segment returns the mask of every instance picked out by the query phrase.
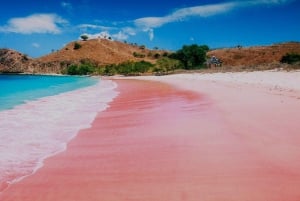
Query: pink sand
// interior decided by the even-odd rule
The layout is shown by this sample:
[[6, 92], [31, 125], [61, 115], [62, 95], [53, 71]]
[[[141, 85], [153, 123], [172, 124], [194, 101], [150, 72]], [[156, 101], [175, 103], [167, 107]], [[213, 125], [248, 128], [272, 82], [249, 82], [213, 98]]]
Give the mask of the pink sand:
[[[156, 82], [132, 80], [116, 80], [120, 93], [107, 110], [99, 114], [90, 129], [82, 130], [79, 134], [68, 146], [66, 151], [46, 160], [45, 165], [33, 175], [13, 185], [0, 196], [0, 201], [75, 201], [100, 201], [121, 201], [125, 200], [150, 201], [175, 201], [179, 200], [206, 201], [300, 201], [300, 128], [299, 121], [300, 101], [294, 96], [280, 95], [249, 86], [225, 84], [205, 81], [196, 82], [200, 90], [190, 91], [176, 88], [171, 85]], [[192, 88], [185, 82], [187, 88]]]

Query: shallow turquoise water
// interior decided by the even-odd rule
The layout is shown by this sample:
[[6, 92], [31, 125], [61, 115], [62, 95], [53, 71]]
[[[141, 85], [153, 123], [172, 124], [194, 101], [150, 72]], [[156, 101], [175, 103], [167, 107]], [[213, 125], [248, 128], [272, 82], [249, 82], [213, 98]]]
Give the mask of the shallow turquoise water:
[[118, 95], [115, 89], [118, 86], [113, 82], [109, 80], [101, 80], [99, 83], [99, 78], [84, 77], [56, 76], [9, 75], [0, 75], [0, 179], [0, 193], [11, 185], [34, 173], [38, 169], [42, 167], [45, 159], [66, 149], [68, 142], [76, 136], [81, 129], [89, 128], [94, 120], [98, 113], [106, 109], [110, 101]]
[[65, 76], [58, 76], [36, 75], [0, 75], [0, 110], [10, 109], [17, 105], [25, 103], [27, 101], [34, 100], [42, 97], [54, 95], [65, 92], [96, 84], [100, 80], [95, 78], [87, 77]]

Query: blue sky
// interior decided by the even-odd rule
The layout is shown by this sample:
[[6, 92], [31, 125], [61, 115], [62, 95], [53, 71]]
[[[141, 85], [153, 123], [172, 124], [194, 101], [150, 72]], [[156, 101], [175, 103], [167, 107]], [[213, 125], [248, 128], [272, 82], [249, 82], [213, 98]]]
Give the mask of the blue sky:
[[116, 40], [145, 45], [149, 48], [157, 47], [161, 49], [177, 50], [186, 44], [205, 44], [212, 48], [229, 47], [240, 45], [244, 46], [263, 45], [289, 41], [300, 41], [300, 0], [247, 0], [243, 1], [231, 0], [227, 1], [221, 0], [179, 0], [167, 1], [159, 0], [143, 1], [129, 0], [125, 1], [115, 0], [100, 1], [93, 0], [10, 0], [1, 5], [0, 26], [0, 48], [11, 48], [33, 57], [38, 57], [49, 53], [53, 50], [61, 49], [65, 44], [79, 39], [81, 34], [87, 34], [91, 38], [105, 36], [109, 36]]

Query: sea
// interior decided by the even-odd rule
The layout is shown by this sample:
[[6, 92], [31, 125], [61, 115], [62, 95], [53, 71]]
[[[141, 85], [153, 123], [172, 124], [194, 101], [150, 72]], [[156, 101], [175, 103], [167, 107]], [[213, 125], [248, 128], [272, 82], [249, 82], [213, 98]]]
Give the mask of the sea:
[[94, 77], [66, 76], [28, 75], [0, 75], [0, 193], [2, 192], [12, 184], [19, 181], [28, 176], [35, 173], [39, 168], [43, 166], [43, 161], [47, 158], [65, 150], [68, 142], [75, 137], [79, 130], [90, 127], [98, 112], [105, 110], [110, 102], [117, 96], [116, 88], [116, 84], [109, 80], [103, 80]]

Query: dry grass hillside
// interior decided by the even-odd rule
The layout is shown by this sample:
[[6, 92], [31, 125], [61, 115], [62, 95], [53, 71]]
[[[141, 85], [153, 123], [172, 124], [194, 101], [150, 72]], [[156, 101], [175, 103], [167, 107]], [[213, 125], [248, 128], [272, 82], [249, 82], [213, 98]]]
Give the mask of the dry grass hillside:
[[[60, 50], [39, 58], [36, 59], [44, 63], [48, 63], [60, 61], [71, 61], [72, 63], [84, 59], [88, 59], [100, 65], [121, 63], [127, 61], [138, 61], [143, 60], [148, 61], [154, 63], [156, 59], [155, 56], [157, 54], [161, 55], [164, 52], [161, 50], [149, 50], [144, 46], [140, 46], [131, 44], [127, 44], [122, 42], [117, 41], [113, 41], [106, 39], [91, 39], [93, 40], [81, 41], [75, 41], [70, 43]], [[79, 44], [81, 47], [77, 49], [73, 47], [75, 47], [75, 43]]]
[[[150, 50], [140, 44], [140, 46], [106, 39], [91, 39], [93, 40], [81, 41], [75, 41], [70, 43], [60, 50], [36, 59], [32, 59], [23, 54], [13, 50], [7, 49], [0, 49], [0, 73], [5, 72], [9, 73], [14, 72], [39, 73], [60, 73], [67, 69], [70, 64], [79, 63], [87, 59], [92, 62], [97, 66], [122, 63], [128, 61], [139, 61], [143, 60], [155, 63], [160, 56], [165, 56], [172, 52], [161, 50]], [[222, 67], [213, 67], [207, 70], [218, 71], [230, 71], [253, 70], [262, 70], [278, 68], [293, 69], [300, 68], [299, 62], [292, 65], [282, 64], [280, 61], [285, 54], [290, 53], [300, 54], [300, 42], [290, 42], [288, 43], [276, 44], [269, 46], [243, 47], [218, 49], [209, 51], [206, 56], [210, 57], [215, 56], [222, 61]], [[75, 44], [80, 45], [80, 48], [75, 48]]]
[[254, 68], [261, 68], [259, 67], [271, 68], [275, 67], [280, 64], [281, 58], [288, 53], [295, 53], [300, 54], [300, 43], [296, 42], [290, 42], [288, 43], [276, 44], [269, 46], [260, 46], [244, 48], [243, 47], [219, 49], [213, 50], [207, 53], [209, 57], [214, 56], [218, 57], [223, 62], [223, 66], [226, 67], [237, 68], [241, 67]]

